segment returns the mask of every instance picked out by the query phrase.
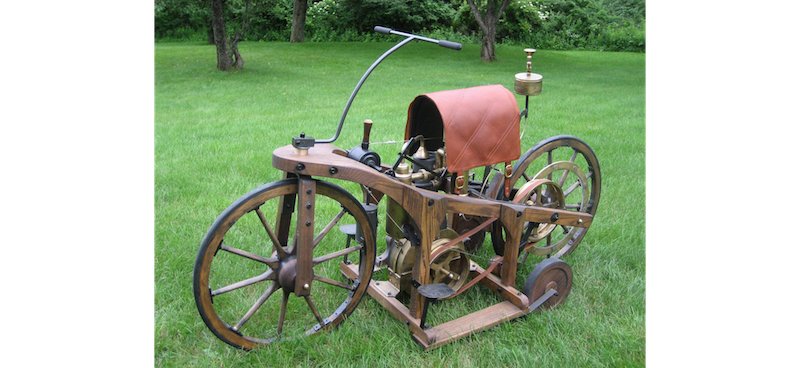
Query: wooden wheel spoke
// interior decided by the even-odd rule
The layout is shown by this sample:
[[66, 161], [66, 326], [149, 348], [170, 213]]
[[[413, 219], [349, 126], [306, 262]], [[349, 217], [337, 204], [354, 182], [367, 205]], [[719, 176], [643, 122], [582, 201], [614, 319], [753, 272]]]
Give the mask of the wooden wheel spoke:
[[576, 204], [567, 204], [565, 205], [565, 209], [573, 209], [578, 210], [580, 209], [582, 204], [580, 203]]
[[269, 225], [266, 218], [260, 208], [255, 209], [260, 221], [265, 229], [269, 237], [273, 243], [273, 249], [278, 255], [280, 259], [286, 259], [289, 255], [286, 251], [282, 246], [276, 235], [272, 230]]
[[247, 312], [237, 324], [232, 328], [236, 331], [240, 331], [239, 330], [275, 291], [281, 287], [278, 282], [273, 281], [269, 288], [265, 292]]
[[361, 249], [363, 245], [357, 245], [348, 248], [325, 255], [318, 257], [312, 258], [313, 265], [316, 265], [351, 253]]
[[277, 335], [281, 336], [286, 315], [288, 301], [290, 294], [292, 293], [284, 289], [284, 295], [281, 304], [277, 326]]
[[[558, 184], [562, 188], [570, 171], [568, 170], [564, 170], [564, 172], [561, 177], [558, 183]], [[570, 158], [569, 162], [574, 163], [576, 158], [578, 154], [578, 150], [574, 150], [573, 153], [572, 157]]]
[[316, 247], [322, 240], [339, 221], [343, 216], [345, 214], [345, 210], [343, 210], [338, 213], [314, 239], [313, 246]]
[[321, 325], [325, 325], [325, 323], [316, 307], [313, 301], [310, 296], [304, 296], [304, 298], [313, 314], [317, 320], [320, 324]]
[[314, 280], [323, 282], [324, 283], [339, 287], [344, 289], [352, 291], [356, 288], [352, 285], [351, 285], [331, 279], [315, 274], [314, 276]]
[[526, 182], [531, 180], [531, 178], [523, 171], [522, 175]]
[[577, 187], [581, 185], [581, 183], [580, 181], [576, 181], [573, 185], [571, 185], [568, 189], [564, 191], [564, 197], [566, 197], [574, 191]]
[[230, 253], [238, 255], [243, 257], [249, 259], [266, 264], [272, 269], [276, 269], [279, 264], [279, 260], [276, 258], [266, 258], [246, 251], [224, 245], [220, 245], [220, 249]]
[[211, 292], [211, 296], [215, 296], [226, 293], [231, 291], [263, 281], [276, 279], [276, 275], [271, 268], [264, 273], [260, 275], [243, 280], [226, 286]]
[[579, 152], [575, 149], [573, 147], [573, 154], [570, 160], [568, 161], [574, 163], [576, 159]]

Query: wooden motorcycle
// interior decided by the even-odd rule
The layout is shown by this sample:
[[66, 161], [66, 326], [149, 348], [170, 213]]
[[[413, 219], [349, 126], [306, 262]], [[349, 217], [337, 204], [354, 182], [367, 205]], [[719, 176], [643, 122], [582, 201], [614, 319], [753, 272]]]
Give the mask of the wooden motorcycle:
[[[244, 349], [335, 328], [351, 315], [366, 292], [408, 327], [413, 339], [426, 350], [524, 315], [542, 307], [555, 307], [569, 295], [574, 273], [560, 257], [574, 251], [591, 225], [599, 203], [601, 179], [598, 161], [590, 147], [578, 138], [562, 135], [545, 139], [520, 156], [520, 119], [528, 116], [528, 97], [541, 93], [542, 76], [531, 72], [531, 56], [535, 50], [527, 49], [527, 72], [515, 75], [515, 92], [526, 96], [525, 109], [520, 111], [513, 93], [498, 85], [437, 92], [417, 96], [409, 107], [404, 144], [397, 160], [390, 167], [368, 146], [372, 121], [365, 121], [363, 143], [347, 151], [332, 145], [340, 133], [348, 110], [361, 85], [379, 63], [397, 49], [414, 40], [429, 41], [459, 51], [462, 45], [378, 27], [374, 30], [406, 37], [376, 60], [360, 80], [347, 103], [334, 137], [322, 141], [301, 134], [273, 152], [272, 166], [284, 172], [284, 179], [255, 189], [230, 205], [214, 222], [202, 242], [194, 265], [193, 286], [198, 311], [208, 328], [225, 343]], [[502, 297], [502, 302], [435, 326], [426, 325], [429, 302], [452, 298], [479, 283]], [[545, 256], [518, 290], [516, 283], [517, 266], [530, 254]], [[338, 179], [359, 184], [363, 197], [361, 202], [345, 189], [320, 178]], [[383, 203], [386, 250], [378, 255], [378, 208]], [[496, 255], [490, 258], [474, 256], [488, 232]], [[469, 170], [483, 168], [482, 181]]]

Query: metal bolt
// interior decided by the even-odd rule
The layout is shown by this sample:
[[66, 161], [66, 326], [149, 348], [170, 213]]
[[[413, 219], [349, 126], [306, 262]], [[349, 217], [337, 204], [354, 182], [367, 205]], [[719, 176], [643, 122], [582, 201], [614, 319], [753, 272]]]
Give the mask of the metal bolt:
[[310, 287], [311, 286], [307, 283], [302, 286], [303, 290], [308, 290]]
[[308, 227], [309, 226], [311, 226], [311, 222], [309, 221], [308, 221], [304, 224]]
[[309, 203], [307, 203], [306, 206], [307, 209], [311, 209], [312, 205]]
[[310, 188], [306, 190], [307, 195], [308, 194], [311, 194], [312, 192], [312, 188], [311, 190]]
[[298, 171], [303, 171], [305, 168], [304, 164], [300, 163], [298, 163], [295, 168], [297, 172]]
[[329, 169], [329, 173], [332, 175], [334, 175], [338, 173], [338, 169], [336, 167], [332, 167]]

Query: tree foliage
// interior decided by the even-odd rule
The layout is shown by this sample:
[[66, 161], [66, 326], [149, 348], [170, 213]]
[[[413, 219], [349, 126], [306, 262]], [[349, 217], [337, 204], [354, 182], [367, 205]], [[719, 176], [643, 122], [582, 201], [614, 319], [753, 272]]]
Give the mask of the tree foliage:
[[[541, 49], [574, 49], [645, 52], [645, 0], [511, 0], [497, 21], [495, 38], [498, 43], [514, 44]], [[482, 30], [466, 0], [309, 0], [304, 39], [314, 42], [386, 40], [385, 36], [373, 34], [372, 28], [376, 25], [467, 43], [482, 43]], [[209, 39], [210, 21], [210, 8], [207, 0], [155, 0], [155, 38], [162, 41], [177, 40], [205, 41]], [[294, 0], [263, 0], [252, 12], [247, 32], [241, 36], [244, 41], [290, 41]], [[229, 20], [242, 13], [244, 0], [227, 0]], [[232, 21], [226, 26], [228, 33], [233, 34], [241, 21]], [[485, 1], [476, 2], [479, 11], [485, 11]]]

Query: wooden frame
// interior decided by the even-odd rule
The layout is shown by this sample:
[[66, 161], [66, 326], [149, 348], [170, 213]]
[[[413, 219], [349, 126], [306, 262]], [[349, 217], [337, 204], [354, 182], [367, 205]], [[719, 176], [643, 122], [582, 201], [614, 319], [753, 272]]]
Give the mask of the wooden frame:
[[[415, 289], [411, 289], [408, 307], [380, 288], [374, 280], [369, 284], [368, 293], [399, 320], [407, 325], [414, 340], [425, 349], [435, 348], [454, 340], [530, 313], [555, 294], [553, 288], [535, 301], [530, 301], [524, 293], [515, 288], [518, 254], [523, 225], [527, 221], [589, 228], [593, 218], [591, 214], [566, 210], [552, 209], [429, 191], [405, 184], [374, 169], [341, 155], [342, 150], [330, 144], [318, 144], [308, 149], [297, 149], [290, 145], [276, 149], [273, 153], [272, 165], [288, 174], [296, 174], [299, 178], [301, 187], [313, 190], [313, 185], [304, 184], [304, 176], [329, 177], [358, 183], [391, 198], [403, 207], [419, 230], [420, 244], [416, 248], [412, 277], [422, 285], [428, 284], [432, 245], [440, 228], [434, 224], [441, 223], [447, 213], [459, 213], [497, 219], [507, 231], [503, 264], [499, 276], [487, 272], [476, 263], [471, 262], [471, 277], [482, 277], [479, 282], [502, 297], [504, 301], [440, 325], [427, 328], [420, 326], [425, 300]], [[352, 278], [356, 271], [348, 265], [340, 264], [341, 271]], [[298, 222], [305, 216], [300, 212]], [[302, 275], [298, 269], [298, 280]], [[302, 264], [300, 253], [298, 260]], [[303, 291], [297, 290], [299, 296]]]

